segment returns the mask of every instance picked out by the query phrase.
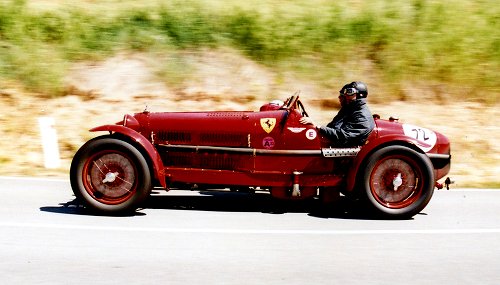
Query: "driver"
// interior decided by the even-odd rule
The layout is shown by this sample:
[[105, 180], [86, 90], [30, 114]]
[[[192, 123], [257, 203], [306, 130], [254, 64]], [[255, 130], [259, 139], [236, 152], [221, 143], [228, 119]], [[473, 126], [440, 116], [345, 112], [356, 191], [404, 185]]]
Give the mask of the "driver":
[[366, 102], [366, 98], [368, 94], [367, 87], [363, 82], [357, 81], [344, 85], [340, 91], [339, 100], [342, 107], [332, 121], [325, 126], [318, 125], [309, 117], [302, 117], [299, 123], [306, 124], [312, 124], [319, 132], [323, 134], [331, 140], [336, 147], [349, 147], [360, 146], [364, 144], [368, 136], [375, 126], [375, 122]]

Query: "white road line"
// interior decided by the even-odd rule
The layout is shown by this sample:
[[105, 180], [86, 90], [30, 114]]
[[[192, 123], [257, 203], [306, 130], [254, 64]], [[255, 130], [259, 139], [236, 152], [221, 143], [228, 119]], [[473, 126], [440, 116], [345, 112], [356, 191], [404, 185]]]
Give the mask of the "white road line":
[[43, 177], [39, 177], [19, 176], [20, 177], [12, 176], [0, 176], [0, 181], [4, 180], [6, 181], [10, 181], [14, 180], [19, 181], [45, 182], [43, 181], [50, 182], [60, 182], [69, 183], [69, 179], [62, 178], [58, 178], [54, 177], [55, 178]]
[[487, 229], [476, 228], [464, 229], [430, 229], [396, 230], [305, 230], [295, 229], [285, 230], [247, 229], [240, 229], [194, 228], [163, 228], [141, 227], [112, 227], [96, 226], [74, 225], [46, 224], [22, 223], [0, 223], [0, 227], [52, 229], [71, 230], [86, 230], [109, 231], [140, 232], [175, 233], [194, 233], [217, 234], [268, 234], [291, 235], [384, 235], [389, 234], [393, 235], [422, 234], [500, 234], [500, 229], [493, 228]]

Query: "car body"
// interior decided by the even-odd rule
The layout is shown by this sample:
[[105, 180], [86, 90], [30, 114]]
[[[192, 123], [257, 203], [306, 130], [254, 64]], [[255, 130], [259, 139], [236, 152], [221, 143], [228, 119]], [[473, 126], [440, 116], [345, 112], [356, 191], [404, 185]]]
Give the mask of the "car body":
[[317, 196], [325, 197], [332, 194], [341, 192], [348, 196], [360, 197], [377, 213], [394, 218], [408, 218], [420, 212], [430, 200], [438, 180], [448, 174], [450, 167], [450, 142], [444, 135], [428, 129], [401, 123], [396, 119], [384, 120], [375, 115], [375, 127], [364, 145], [347, 148], [332, 148], [332, 143], [312, 126], [301, 124], [298, 119], [308, 115], [297, 94], [280, 103], [273, 102], [263, 105], [259, 111], [165, 112], [154, 113], [146, 111], [132, 115], [125, 115], [122, 121], [115, 124], [92, 128], [92, 132], [105, 131], [110, 133], [94, 138], [81, 147], [74, 156], [70, 172], [73, 191], [89, 208], [111, 214], [134, 210], [149, 196], [152, 188], [157, 187], [168, 189], [174, 185], [201, 185], [214, 188], [228, 188], [250, 187], [268, 190], [273, 197], [284, 199], [305, 199]]

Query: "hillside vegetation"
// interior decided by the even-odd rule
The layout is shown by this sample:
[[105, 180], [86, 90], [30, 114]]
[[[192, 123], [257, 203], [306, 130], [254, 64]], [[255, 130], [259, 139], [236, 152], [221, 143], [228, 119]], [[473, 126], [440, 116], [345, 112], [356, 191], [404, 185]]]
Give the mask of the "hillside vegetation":
[[[315, 82], [324, 87], [337, 87], [339, 81], [349, 80], [353, 75], [384, 84], [379, 88], [383, 96], [377, 99], [409, 100], [408, 86], [431, 89], [439, 100], [451, 97], [460, 100], [481, 101], [489, 104], [497, 102], [500, 90], [500, 5], [497, 0], [469, 1], [429, 1], [423, 0], [401, 1], [376, 0], [372, 1], [328, 1], [324, 0], [252, 1], [247, 3], [235, 0], [144, 1], [78, 1], [72, 4], [64, 3], [70, 1], [49, 1], [1, 0], [0, 5], [0, 80], [19, 83], [29, 90], [52, 98], [69, 93], [63, 79], [72, 63], [84, 60], [105, 58], [120, 51], [137, 51], [154, 54], [163, 53], [177, 54], [183, 51], [229, 47], [240, 51], [251, 59], [267, 66], [278, 73], [291, 73]], [[189, 77], [190, 70], [180, 58], [176, 63], [159, 67], [157, 74], [171, 85], [180, 84], [185, 76]]]

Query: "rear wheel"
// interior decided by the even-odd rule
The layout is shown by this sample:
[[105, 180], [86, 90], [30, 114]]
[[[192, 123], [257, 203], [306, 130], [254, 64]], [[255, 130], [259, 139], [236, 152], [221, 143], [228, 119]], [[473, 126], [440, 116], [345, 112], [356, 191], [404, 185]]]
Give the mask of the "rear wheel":
[[363, 193], [368, 203], [376, 212], [384, 217], [398, 219], [410, 218], [424, 209], [433, 195], [434, 187], [434, 177], [432, 164], [426, 155], [419, 153], [412, 149], [402, 146], [389, 146], [377, 151], [369, 158], [367, 166], [364, 173], [363, 188]]
[[127, 212], [135, 210], [140, 203], [148, 196], [152, 188], [150, 171], [147, 163], [143, 156], [135, 147], [124, 141], [107, 136], [94, 139], [82, 146], [73, 159], [70, 172], [71, 183], [73, 191], [77, 197], [83, 200], [84, 204], [91, 209], [110, 214]]

